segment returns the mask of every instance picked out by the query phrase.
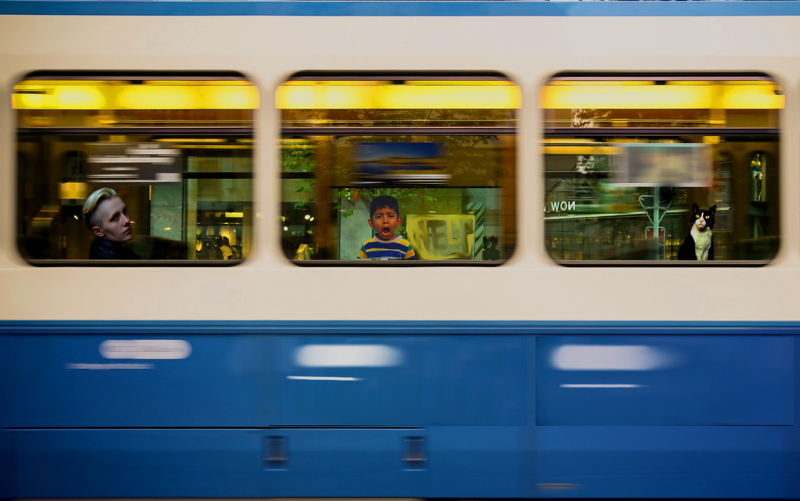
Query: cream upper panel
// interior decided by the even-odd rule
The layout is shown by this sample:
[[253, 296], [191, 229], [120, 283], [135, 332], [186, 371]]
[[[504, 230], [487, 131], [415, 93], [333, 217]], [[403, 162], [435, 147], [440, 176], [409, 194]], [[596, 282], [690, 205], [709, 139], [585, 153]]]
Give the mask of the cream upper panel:
[[[30, 56], [47, 54], [74, 55], [78, 51], [87, 56], [119, 55], [184, 56], [230, 57], [272, 54], [339, 56], [343, 47], [352, 55], [390, 56], [404, 54], [495, 56], [500, 53], [511, 56], [552, 55], [556, 56], [583, 55], [594, 58], [600, 54], [655, 57], [682, 54], [701, 56], [794, 56], [793, 42], [797, 41], [797, 17], [457, 17], [292, 17], [270, 16], [181, 17], [131, 16], [0, 16], [4, 25], [2, 53]], [[758, 33], [744, 42], [742, 34]], [[290, 46], [286, 45], [288, 35], [293, 35]], [[407, 36], [412, 28], [415, 36]], [[476, 32], [487, 36], [475, 37]]]
[[[800, 320], [796, 307], [800, 285], [797, 251], [800, 178], [791, 167], [800, 157], [796, 140], [798, 127], [796, 91], [800, 75], [800, 18], [348, 18], [238, 17], [208, 18], [4, 16], [0, 18], [0, 78], [4, 99], [0, 99], [0, 266], [4, 288], [0, 319], [144, 319], [493, 320]], [[20, 260], [15, 249], [13, 123], [8, 97], [13, 83], [32, 70], [82, 69], [197, 70], [232, 70], [244, 72], [261, 90], [264, 104], [257, 117], [255, 199], [258, 212], [255, 255], [240, 267], [220, 269], [139, 268], [135, 269], [32, 268]], [[494, 70], [504, 72], [524, 89], [518, 160], [518, 243], [515, 257], [503, 267], [471, 270], [438, 268], [401, 269], [301, 268], [286, 262], [280, 250], [278, 224], [279, 182], [276, 173], [278, 118], [270, 104], [275, 87], [292, 73], [307, 69]], [[764, 71], [776, 78], [787, 92], [787, 109], [783, 114], [781, 248], [777, 259], [767, 268], [690, 269], [618, 268], [573, 269], [555, 266], [543, 250], [542, 201], [541, 114], [538, 108], [538, 89], [553, 74], [563, 70]], [[405, 298], [393, 307], [374, 308], [377, 284], [391, 284], [391, 296]], [[687, 289], [714, 295], [704, 312], [686, 309]], [[648, 283], [671, 292], [658, 302], [645, 291]], [[89, 295], [114, 283], [109, 299]], [[653, 33], [666, 34], [654, 41]]]

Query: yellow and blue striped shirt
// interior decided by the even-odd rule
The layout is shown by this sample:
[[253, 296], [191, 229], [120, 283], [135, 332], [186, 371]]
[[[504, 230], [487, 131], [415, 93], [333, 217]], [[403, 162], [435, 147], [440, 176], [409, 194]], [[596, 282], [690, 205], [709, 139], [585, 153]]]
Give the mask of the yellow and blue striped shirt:
[[390, 241], [385, 241], [377, 239], [373, 237], [364, 242], [359, 252], [358, 259], [377, 259], [382, 260], [405, 259], [417, 259], [415, 252], [411, 246], [410, 242], [399, 235]]

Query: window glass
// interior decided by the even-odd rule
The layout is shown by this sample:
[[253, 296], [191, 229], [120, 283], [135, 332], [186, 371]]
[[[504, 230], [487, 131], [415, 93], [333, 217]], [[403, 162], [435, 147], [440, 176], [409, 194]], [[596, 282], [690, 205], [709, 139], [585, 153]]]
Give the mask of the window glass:
[[658, 77], [564, 75], [553, 78], [544, 88], [541, 97], [546, 123], [544, 146], [545, 181], [544, 206], [546, 250], [556, 261], [589, 262], [628, 260], [647, 261], [761, 261], [773, 258], [779, 245], [779, 112], [785, 106], [782, 87], [764, 76], [680, 76]]
[[[15, 86], [12, 98], [17, 117], [18, 183], [18, 245], [21, 255], [31, 261], [80, 260], [171, 260], [201, 262], [234, 262], [248, 257], [253, 239], [252, 137], [253, 113], [260, 103], [257, 89], [239, 75], [186, 76], [130, 75], [107, 75], [73, 76], [32, 74]], [[91, 209], [84, 218], [84, 208]]]
[[297, 261], [332, 261], [369, 262], [380, 261], [482, 263], [506, 260], [514, 249], [515, 205], [514, 199], [516, 111], [520, 104], [520, 90], [502, 76], [348, 76], [330, 77], [298, 75], [282, 85], [275, 96], [282, 118], [281, 158], [282, 182], [282, 245], [287, 258]]

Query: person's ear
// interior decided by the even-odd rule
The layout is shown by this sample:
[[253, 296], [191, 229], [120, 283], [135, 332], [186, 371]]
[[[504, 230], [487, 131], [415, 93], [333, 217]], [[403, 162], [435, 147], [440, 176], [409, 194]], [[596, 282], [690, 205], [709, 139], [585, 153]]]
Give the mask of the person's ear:
[[371, 228], [374, 228], [373, 223], [371, 219], [371, 217], [368, 221]]
[[398, 226], [402, 224], [402, 218], [398, 216], [397, 219], [397, 224]]
[[96, 226], [92, 227], [92, 232], [98, 237], [104, 237], [104, 235], [102, 231], [99, 226]]

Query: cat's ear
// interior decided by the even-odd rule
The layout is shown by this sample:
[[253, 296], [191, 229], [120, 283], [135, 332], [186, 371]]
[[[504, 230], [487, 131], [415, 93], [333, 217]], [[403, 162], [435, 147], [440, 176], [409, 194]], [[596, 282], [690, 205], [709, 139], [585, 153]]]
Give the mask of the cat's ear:
[[715, 215], [716, 205], [712, 205], [714, 206], [710, 207], [709, 212], [713, 217], [714, 213]]
[[696, 213], [700, 211], [699, 206], [695, 203], [693, 203], [692, 207], [693, 213]]

